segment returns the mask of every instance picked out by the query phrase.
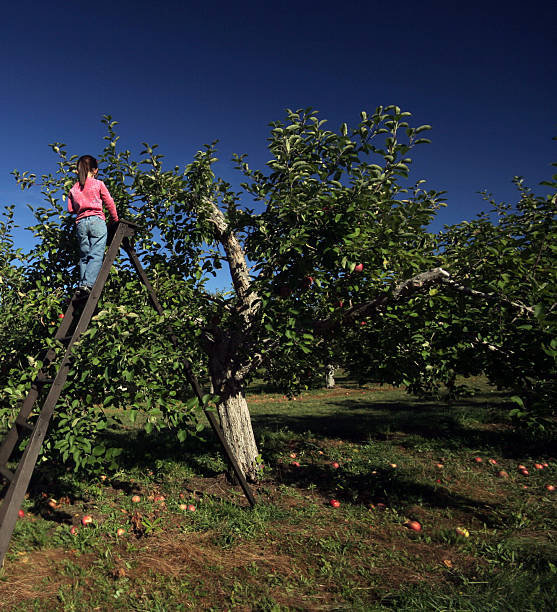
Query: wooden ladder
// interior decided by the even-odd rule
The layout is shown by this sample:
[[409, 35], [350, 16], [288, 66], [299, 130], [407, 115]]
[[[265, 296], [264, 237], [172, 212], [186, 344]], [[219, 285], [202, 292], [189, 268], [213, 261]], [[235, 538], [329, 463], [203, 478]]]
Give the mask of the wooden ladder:
[[[160, 315], [163, 310], [130, 241], [138, 226], [132, 222], [121, 220], [115, 226], [115, 231], [109, 234], [108, 249], [96, 281], [89, 295], [82, 296], [77, 293], [73, 295], [59, 327], [54, 337], [66, 347], [64, 356], [53, 379], [45, 375], [56, 354], [52, 348], [46, 351], [42, 359], [43, 365], [32, 383], [31, 388], [12, 426], [0, 446], [0, 475], [9, 483], [0, 510], [0, 565], [3, 563], [25, 494], [27, 490], [51, 418], [73, 363], [72, 350], [75, 343], [88, 327], [115, 259], [123, 247], [147, 291], [152, 305]], [[205, 414], [224, 451], [227, 459], [251, 507], [255, 505], [255, 499], [224, 435], [214, 412], [204, 409]], [[189, 361], [183, 358], [186, 376], [199, 402], [203, 407], [203, 393]], [[8, 469], [7, 465], [12, 453], [26, 434], [31, 436], [14, 472]], [[28, 420], [38, 400], [45, 397], [37, 419], [31, 424]], [[171, 332], [169, 337], [175, 346], [179, 348], [179, 341]]]

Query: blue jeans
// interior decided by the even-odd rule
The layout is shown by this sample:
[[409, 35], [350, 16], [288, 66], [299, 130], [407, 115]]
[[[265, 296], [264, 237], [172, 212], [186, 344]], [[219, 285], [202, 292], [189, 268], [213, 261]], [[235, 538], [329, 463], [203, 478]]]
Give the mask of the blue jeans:
[[97, 215], [93, 215], [84, 218], [77, 222], [77, 233], [80, 251], [80, 286], [92, 287], [99, 273], [103, 260], [107, 237], [107, 227], [105, 221]]

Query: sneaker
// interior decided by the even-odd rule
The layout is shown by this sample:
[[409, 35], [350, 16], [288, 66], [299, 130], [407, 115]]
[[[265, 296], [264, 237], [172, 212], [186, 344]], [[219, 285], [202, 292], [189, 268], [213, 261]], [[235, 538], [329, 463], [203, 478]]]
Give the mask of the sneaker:
[[91, 288], [85, 285], [81, 285], [83, 286], [79, 286], [76, 291], [76, 294], [80, 296], [85, 296], [90, 294]]

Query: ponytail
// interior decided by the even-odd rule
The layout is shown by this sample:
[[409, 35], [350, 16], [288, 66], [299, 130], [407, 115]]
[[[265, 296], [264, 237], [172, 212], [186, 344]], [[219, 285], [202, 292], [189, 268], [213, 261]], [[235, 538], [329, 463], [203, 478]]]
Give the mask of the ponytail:
[[98, 168], [97, 160], [90, 155], [85, 155], [80, 157], [77, 163], [77, 167], [78, 179], [81, 189], [83, 189], [87, 178], [89, 173], [93, 170]]

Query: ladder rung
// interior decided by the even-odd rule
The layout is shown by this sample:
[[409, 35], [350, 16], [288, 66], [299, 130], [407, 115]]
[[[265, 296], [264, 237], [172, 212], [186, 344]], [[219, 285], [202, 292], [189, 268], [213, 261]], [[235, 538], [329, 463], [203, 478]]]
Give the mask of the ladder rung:
[[34, 426], [26, 422], [23, 422], [16, 420], [15, 423], [16, 426], [20, 428], [25, 429], [29, 431], [33, 431], [34, 427]]
[[0, 475], [1, 475], [9, 481], [11, 482], [12, 481], [14, 477], [14, 473], [6, 467], [0, 466]]

